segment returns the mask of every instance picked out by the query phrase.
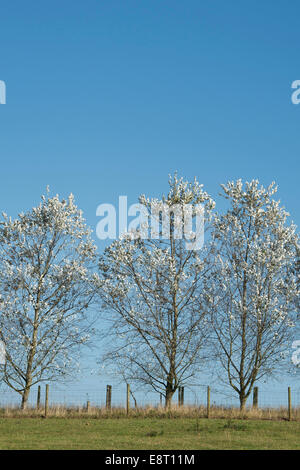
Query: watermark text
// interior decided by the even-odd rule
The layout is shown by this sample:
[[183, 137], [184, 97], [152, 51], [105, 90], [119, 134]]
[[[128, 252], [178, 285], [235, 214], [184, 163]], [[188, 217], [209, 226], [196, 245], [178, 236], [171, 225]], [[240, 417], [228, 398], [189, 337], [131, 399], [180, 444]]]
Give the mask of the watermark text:
[[0, 80], [0, 104], [6, 104], [6, 85], [4, 81]]

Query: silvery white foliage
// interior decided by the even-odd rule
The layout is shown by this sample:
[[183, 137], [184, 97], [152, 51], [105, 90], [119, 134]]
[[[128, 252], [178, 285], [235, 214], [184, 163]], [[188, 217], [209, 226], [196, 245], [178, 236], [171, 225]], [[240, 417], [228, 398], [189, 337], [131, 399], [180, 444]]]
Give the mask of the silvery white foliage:
[[[184, 239], [174, 239], [174, 227], [170, 222], [170, 239], [143, 239], [137, 230], [134, 234], [127, 234], [107, 247], [99, 263], [98, 293], [101, 300], [102, 308], [107, 314], [105, 318], [110, 322], [110, 332], [114, 339], [108, 344], [109, 352], [106, 357], [129, 383], [138, 382], [165, 394], [167, 406], [178, 386], [184, 383], [194, 374], [201, 363], [201, 356], [204, 339], [206, 335], [205, 313], [199, 306], [198, 297], [203, 285], [203, 274], [208, 268], [205, 262], [206, 251], [186, 251]], [[140, 202], [150, 210], [152, 204], [166, 202], [171, 205], [188, 203], [194, 206], [200, 202], [205, 205], [207, 219], [211, 218], [211, 212], [214, 206], [213, 201], [196, 181], [191, 185], [176, 176], [169, 181], [170, 189], [169, 194], [160, 201], [141, 196]]]
[[295, 314], [295, 299], [299, 297], [299, 288], [293, 268], [295, 261], [298, 239], [295, 225], [287, 223], [288, 214], [273, 197], [278, 189], [273, 182], [267, 189], [260, 185], [257, 179], [243, 185], [242, 180], [222, 185], [224, 195], [229, 201], [230, 207], [224, 215], [215, 215], [212, 233], [215, 244], [214, 262], [215, 266], [207, 283], [206, 303], [210, 309], [212, 326], [214, 331], [220, 364], [226, 372], [227, 380], [232, 388], [239, 394], [242, 408], [256, 381], [272, 373], [289, 346]]
[[39, 205], [13, 219], [4, 214], [0, 224], [0, 339], [6, 344], [6, 363], [1, 370], [5, 383], [22, 395], [22, 405], [25, 406], [31, 386], [42, 380], [54, 380], [69, 374], [73, 369], [72, 363], [81, 345], [88, 341], [89, 333], [86, 311], [93, 295], [90, 287], [91, 267], [95, 259], [96, 249], [81, 212], [75, 204], [73, 194], [66, 200], [60, 200], [58, 196], [51, 197], [43, 196]]
[[169, 175], [169, 191], [166, 197], [164, 194], [161, 199], [153, 198], [148, 198], [144, 195], [139, 196], [139, 202], [150, 210], [153, 206], [157, 205], [160, 207], [164, 204], [171, 206], [177, 205], [182, 206], [187, 205], [191, 205], [195, 216], [197, 209], [197, 205], [202, 204], [205, 206], [207, 219], [209, 219], [215, 206], [215, 202], [203, 188], [203, 184], [200, 184], [195, 177], [194, 181], [193, 183], [186, 181], [182, 178], [178, 178], [177, 173], [173, 175]]

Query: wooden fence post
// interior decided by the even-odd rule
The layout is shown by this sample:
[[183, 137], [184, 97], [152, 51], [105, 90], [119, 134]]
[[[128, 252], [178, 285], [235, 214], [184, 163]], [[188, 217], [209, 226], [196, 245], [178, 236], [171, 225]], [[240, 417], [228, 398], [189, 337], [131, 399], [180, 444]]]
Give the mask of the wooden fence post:
[[291, 389], [292, 388], [288, 387], [288, 420], [291, 421], [292, 417], [292, 411], [291, 394]]
[[88, 399], [86, 409], [87, 413], [91, 412], [90, 411], [90, 402]]
[[256, 408], [257, 410], [258, 404], [258, 387], [254, 387], [253, 392], [253, 408]]
[[45, 416], [46, 418], [48, 414], [49, 402], [49, 386], [47, 383], [46, 387], [45, 396]]
[[207, 390], [207, 418], [210, 418], [210, 388], [208, 385]]
[[126, 413], [128, 416], [130, 409], [130, 386], [131, 385], [127, 384], [127, 395], [126, 399], [127, 397], [126, 406]]
[[107, 410], [111, 410], [111, 403], [112, 391], [112, 387], [111, 385], [107, 385], [106, 394], [106, 408]]
[[179, 407], [184, 405], [184, 388], [183, 386], [179, 386], [178, 389], [178, 405]]
[[163, 405], [163, 396], [161, 392], [160, 394], [160, 407], [164, 406]]
[[37, 397], [37, 409], [41, 408], [40, 407], [40, 402], [41, 392], [41, 388], [39, 384], [38, 388]]

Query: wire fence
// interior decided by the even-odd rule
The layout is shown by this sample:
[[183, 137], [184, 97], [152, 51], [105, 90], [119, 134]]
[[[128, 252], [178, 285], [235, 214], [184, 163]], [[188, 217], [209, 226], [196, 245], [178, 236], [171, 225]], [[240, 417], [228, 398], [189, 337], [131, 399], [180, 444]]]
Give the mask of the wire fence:
[[[49, 384], [48, 403], [50, 407], [58, 406], [65, 407], [86, 407], [88, 402], [90, 407], [107, 408], [125, 408], [130, 406], [130, 408], [161, 407], [165, 405], [165, 400], [162, 394], [131, 389], [129, 394], [127, 384], [108, 385], [104, 384], [96, 388], [90, 388], [60, 387], [54, 384]], [[291, 407], [295, 408], [300, 408], [300, 389], [292, 388], [289, 395], [288, 390], [268, 390], [258, 387], [257, 400], [257, 406], [260, 408], [287, 408], [290, 400]], [[208, 386], [196, 384], [183, 386], [173, 395], [172, 402], [173, 406], [183, 406], [196, 407], [207, 406], [208, 396]], [[224, 408], [239, 408], [239, 402], [238, 395], [224, 389], [213, 386], [209, 388], [209, 398], [210, 406]], [[21, 395], [12, 390], [2, 387], [0, 390], [0, 408], [20, 406], [21, 400]], [[42, 384], [38, 390], [38, 387], [32, 387], [29, 395], [28, 406], [34, 408], [39, 404], [41, 407], [45, 403], [46, 393], [46, 385]], [[253, 407], [253, 394], [248, 398], [246, 406]]]

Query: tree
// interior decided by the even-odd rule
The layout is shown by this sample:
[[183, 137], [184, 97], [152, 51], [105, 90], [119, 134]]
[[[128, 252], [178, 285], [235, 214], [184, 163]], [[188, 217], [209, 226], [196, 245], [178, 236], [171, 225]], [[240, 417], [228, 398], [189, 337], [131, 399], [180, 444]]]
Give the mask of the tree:
[[294, 311], [295, 299], [299, 294], [294, 270], [297, 242], [296, 227], [287, 223], [288, 213], [272, 197], [278, 188], [272, 183], [266, 190], [256, 179], [243, 186], [242, 180], [222, 185], [224, 197], [229, 200], [230, 208], [225, 214], [216, 216], [212, 233], [215, 245], [215, 268], [207, 281], [206, 302], [211, 314], [211, 321], [219, 363], [226, 373], [229, 384], [239, 395], [240, 407], [244, 409], [246, 401], [256, 381], [273, 373], [285, 354], [291, 340], [292, 327], [294, 323]]
[[[204, 340], [207, 334], [205, 312], [199, 306], [197, 298], [202, 286], [203, 272], [208, 269], [205, 263], [205, 250], [187, 249], [187, 241], [192, 241], [191, 227], [183, 215], [185, 210], [189, 209], [193, 220], [205, 206], [205, 219], [209, 219], [214, 203], [196, 180], [192, 184], [179, 179], [175, 176], [169, 180], [170, 189], [168, 195], [160, 200], [141, 196], [139, 200], [141, 205], [152, 218], [151, 236], [145, 236], [145, 228], [142, 223], [137, 230], [112, 243], [100, 258], [99, 267], [98, 293], [106, 319], [110, 324], [109, 351], [105, 357], [116, 370], [122, 370], [128, 383], [137, 382], [164, 394], [166, 407], [170, 406], [172, 397], [179, 385], [183, 384], [194, 375], [201, 360], [201, 353]], [[180, 227], [185, 229], [186, 236], [179, 238]], [[158, 228], [152, 229], [156, 223]]]
[[[294, 375], [299, 373], [300, 367], [300, 339], [299, 341], [300, 333], [299, 329], [300, 323], [300, 303], [299, 294], [295, 298], [296, 323], [296, 327], [294, 329], [294, 333], [292, 345], [292, 350], [293, 350], [291, 359], [290, 368], [290, 372]], [[294, 266], [293, 273], [297, 280], [297, 294], [300, 290], [300, 247], [297, 245], [297, 254]]]
[[66, 200], [60, 201], [58, 196], [52, 197], [42, 196], [41, 204], [27, 212], [20, 214], [14, 221], [4, 213], [0, 226], [0, 338], [6, 347], [6, 363], [0, 367], [5, 383], [22, 396], [22, 408], [26, 407], [30, 390], [33, 385], [43, 380], [55, 380], [65, 376], [72, 372], [72, 368], [81, 345], [87, 341], [90, 327], [87, 314], [87, 309], [93, 297], [92, 289], [89, 288], [90, 268], [96, 254], [96, 248], [90, 237], [90, 231], [86, 226], [81, 212], [76, 206], [72, 195]]
[[[300, 247], [298, 246], [297, 245], [296, 259], [294, 267], [294, 272], [292, 273], [296, 276], [297, 282], [297, 290], [299, 293], [300, 289]], [[295, 304], [298, 315], [298, 320], [300, 317], [300, 300], [298, 295], [295, 299]]]

